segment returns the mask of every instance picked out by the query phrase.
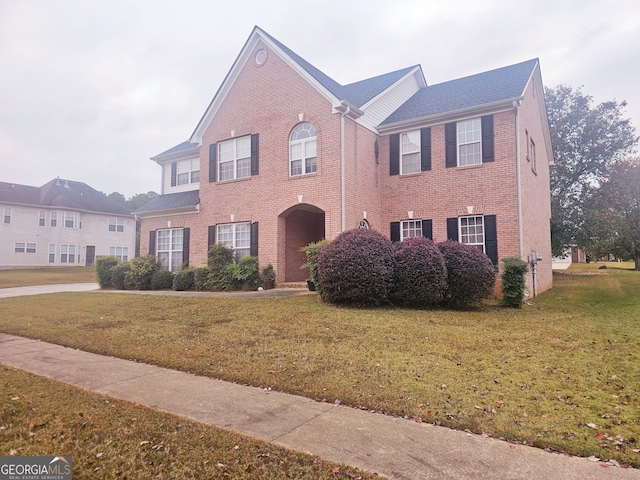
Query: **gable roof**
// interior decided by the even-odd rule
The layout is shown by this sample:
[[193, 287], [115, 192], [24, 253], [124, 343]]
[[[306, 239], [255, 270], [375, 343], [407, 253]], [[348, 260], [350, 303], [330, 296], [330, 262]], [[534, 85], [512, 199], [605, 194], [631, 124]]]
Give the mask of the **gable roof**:
[[422, 88], [381, 123], [380, 127], [451, 113], [502, 103], [508, 103], [522, 98], [527, 85], [538, 64], [538, 59], [533, 59], [524, 62], [501, 68]]
[[165, 161], [175, 160], [184, 157], [195, 156], [199, 156], [199, 145], [188, 141], [185, 141], [151, 158], [158, 163]]
[[111, 199], [104, 194], [83, 183], [57, 178], [40, 187], [36, 187], [4, 182], [0, 182], [0, 202], [8, 204], [15, 204], [40, 207], [57, 207], [65, 209], [95, 213], [99, 213], [132, 216], [128, 209]]

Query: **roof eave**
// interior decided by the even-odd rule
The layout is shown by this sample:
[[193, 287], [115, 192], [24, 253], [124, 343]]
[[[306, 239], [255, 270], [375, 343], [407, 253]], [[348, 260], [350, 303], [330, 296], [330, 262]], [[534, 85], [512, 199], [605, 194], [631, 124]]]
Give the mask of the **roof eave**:
[[164, 154], [160, 154], [150, 158], [150, 160], [154, 161], [159, 164], [195, 157], [198, 157], [200, 152], [200, 145], [197, 144], [192, 147], [175, 152]]
[[145, 218], [150, 218], [168, 216], [199, 213], [199, 204], [197, 204], [192, 206], [176, 208], [168, 209], [153, 210], [144, 212], [134, 212], [136, 217]]
[[414, 118], [383, 125], [379, 125], [377, 129], [380, 134], [389, 134], [398, 133], [409, 129], [442, 123], [473, 115], [481, 115], [513, 109], [513, 101], [517, 102], [523, 100], [522, 96], [506, 99], [490, 103], [426, 116]]

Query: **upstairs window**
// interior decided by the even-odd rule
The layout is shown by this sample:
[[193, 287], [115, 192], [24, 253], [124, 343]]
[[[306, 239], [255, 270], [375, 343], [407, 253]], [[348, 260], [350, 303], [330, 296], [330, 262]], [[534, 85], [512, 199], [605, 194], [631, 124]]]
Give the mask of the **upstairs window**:
[[46, 211], [41, 211], [43, 210], [39, 211], [39, 226], [45, 226], [46, 222]]
[[250, 177], [251, 175], [251, 136], [242, 137], [218, 143], [219, 153], [219, 166], [219, 180], [222, 181]]
[[481, 138], [481, 122], [480, 118], [477, 118], [469, 120], [457, 122], [459, 162], [459, 166], [473, 165], [482, 163]]
[[109, 223], [108, 230], [111, 232], [124, 232], [124, 219], [122, 218], [118, 218], [112, 217], [110, 218], [109, 219]]
[[77, 222], [77, 215], [76, 213], [68, 212], [64, 212], [63, 215], [64, 227], [69, 228], [76, 228]]
[[536, 151], [535, 144], [533, 140], [534, 139], [530, 139], [529, 154], [529, 156], [531, 164], [531, 169], [534, 174], [537, 174], [536, 155]]
[[58, 216], [58, 212], [56, 211], [52, 211], [50, 214], [50, 226], [53, 227], [57, 227]]
[[400, 174], [407, 174], [419, 172], [421, 171], [421, 157], [420, 153], [421, 149], [421, 138], [420, 130], [417, 130], [401, 134], [401, 150], [400, 155], [401, 159], [400, 166]]
[[302, 123], [297, 126], [291, 134], [289, 148], [290, 156], [289, 160], [290, 166], [290, 176], [296, 176], [314, 173], [317, 171], [316, 142], [316, 132], [313, 126], [308, 123]]
[[11, 223], [11, 219], [12, 211], [11, 207], [4, 207], [4, 221], [3, 219], [4, 224], [9, 224]]
[[196, 159], [184, 160], [177, 162], [171, 163], [171, 186], [182, 185], [199, 182], [199, 158]]

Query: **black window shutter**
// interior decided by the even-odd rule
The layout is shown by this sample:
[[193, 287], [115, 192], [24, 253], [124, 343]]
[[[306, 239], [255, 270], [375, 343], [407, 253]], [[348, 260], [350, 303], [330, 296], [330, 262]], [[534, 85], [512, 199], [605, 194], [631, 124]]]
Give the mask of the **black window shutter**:
[[432, 220], [422, 220], [422, 236], [429, 239], [433, 240], [432, 224]]
[[446, 163], [446, 167], [448, 168], [457, 166], [457, 127], [455, 122], [445, 124], [445, 141]]
[[482, 162], [490, 162], [494, 161], [494, 136], [493, 115], [489, 115], [481, 117], [482, 150]]
[[459, 240], [458, 235], [458, 220], [457, 216], [452, 218], [447, 218], [447, 239], [452, 240], [458, 241]]
[[421, 131], [421, 171], [426, 171], [431, 170], [431, 128], [422, 128]]
[[390, 238], [392, 242], [399, 242], [400, 240], [400, 222], [391, 222], [390, 225]]
[[151, 255], [155, 256], [156, 238], [156, 232], [157, 231], [153, 230], [149, 232], [149, 255]]
[[399, 134], [392, 134], [389, 141], [390, 147], [390, 175], [398, 175], [400, 170], [399, 161]]
[[177, 184], [177, 162], [173, 162], [172, 164], [171, 162], [171, 186], [176, 186]]
[[259, 134], [251, 134], [251, 175], [259, 175]]
[[251, 223], [250, 236], [250, 255], [258, 257], [258, 222]]
[[216, 227], [215, 225], [213, 226], [209, 226], [208, 229], [208, 241], [207, 245], [208, 249], [213, 245], [215, 244]]
[[216, 182], [217, 162], [217, 144], [214, 143], [209, 146], [209, 182]]
[[183, 228], [183, 257], [182, 261], [183, 265], [188, 266], [189, 264], [190, 239], [190, 228]]
[[487, 255], [493, 262], [494, 266], [498, 265], [497, 231], [496, 215], [485, 215], [484, 218], [485, 240], [485, 250]]

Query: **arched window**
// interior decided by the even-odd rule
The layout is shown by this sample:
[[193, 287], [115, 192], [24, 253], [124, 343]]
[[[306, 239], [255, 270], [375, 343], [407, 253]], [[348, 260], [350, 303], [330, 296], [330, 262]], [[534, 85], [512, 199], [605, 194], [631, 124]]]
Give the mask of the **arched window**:
[[289, 147], [290, 155], [289, 161], [290, 169], [290, 176], [294, 176], [315, 173], [317, 168], [316, 155], [316, 132], [313, 126], [307, 122], [297, 125], [291, 134]]

